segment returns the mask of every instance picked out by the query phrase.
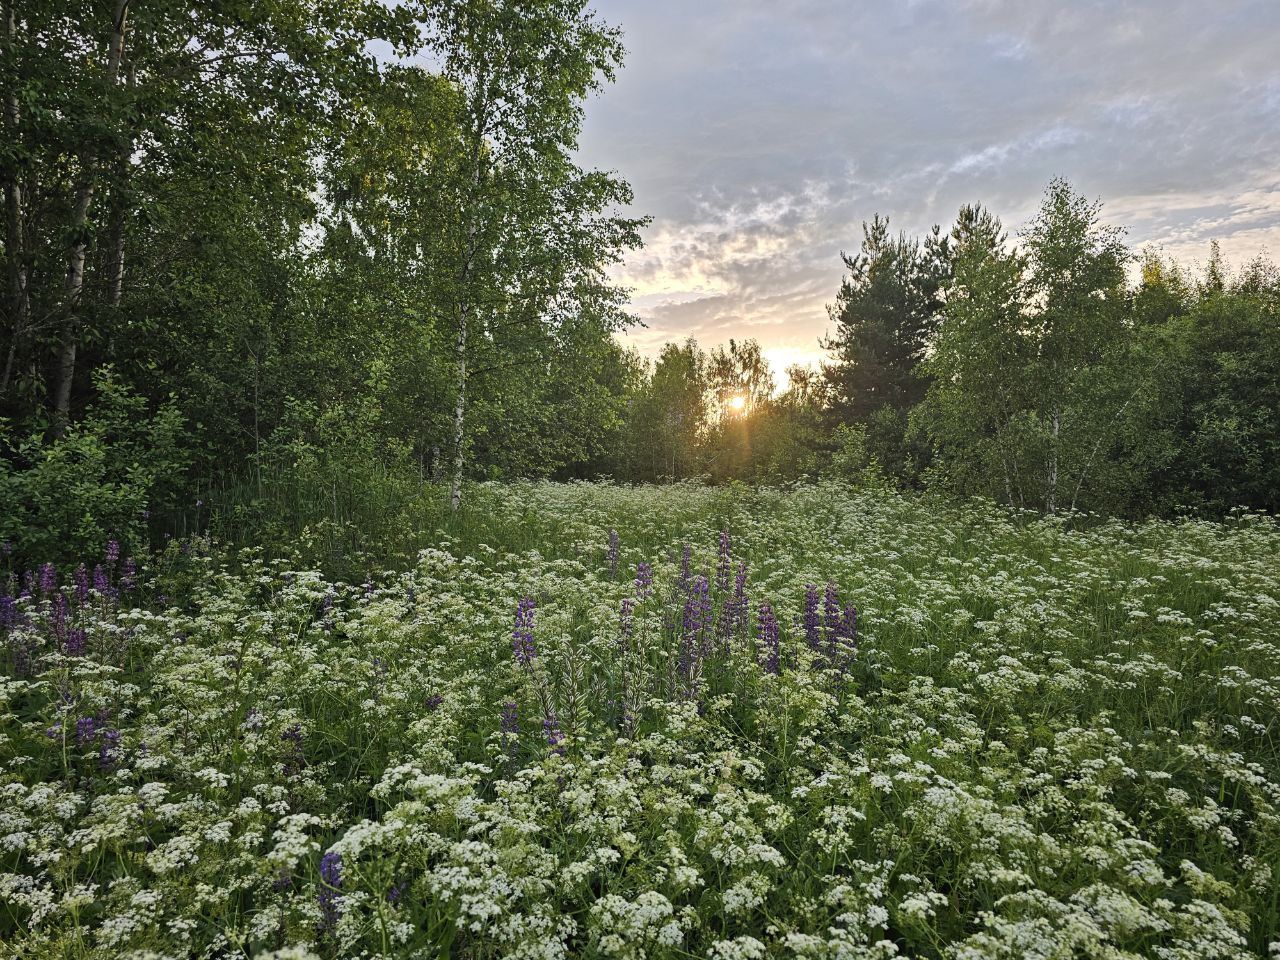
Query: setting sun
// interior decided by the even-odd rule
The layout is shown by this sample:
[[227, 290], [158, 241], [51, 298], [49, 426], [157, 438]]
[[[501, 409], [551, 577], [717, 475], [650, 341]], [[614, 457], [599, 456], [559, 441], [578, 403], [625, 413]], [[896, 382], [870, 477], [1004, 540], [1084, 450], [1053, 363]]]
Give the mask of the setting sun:
[[736, 412], [742, 412], [745, 408], [747, 403], [747, 399], [744, 395], [736, 394], [727, 399], [726, 405], [729, 410]]

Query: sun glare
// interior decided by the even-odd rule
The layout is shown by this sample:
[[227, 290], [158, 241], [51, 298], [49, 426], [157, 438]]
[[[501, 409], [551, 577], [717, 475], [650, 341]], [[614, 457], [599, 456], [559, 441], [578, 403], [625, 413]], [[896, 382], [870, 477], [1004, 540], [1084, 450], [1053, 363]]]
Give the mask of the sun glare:
[[740, 394], [735, 394], [727, 399], [726, 404], [729, 409], [735, 412], [740, 412], [744, 410], [746, 406], [747, 400], [745, 396]]

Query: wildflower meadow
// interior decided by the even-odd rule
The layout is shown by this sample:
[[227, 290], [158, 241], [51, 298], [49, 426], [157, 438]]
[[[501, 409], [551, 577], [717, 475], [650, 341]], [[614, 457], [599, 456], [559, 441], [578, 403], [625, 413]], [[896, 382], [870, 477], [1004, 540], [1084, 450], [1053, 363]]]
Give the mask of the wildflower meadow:
[[0, 955], [25, 958], [348, 957], [890, 958], [1262, 958], [1280, 951], [1280, 679], [1280, 533], [1273, 519], [1240, 512], [1227, 521], [1082, 522], [827, 484], [792, 490], [532, 483], [478, 487], [465, 514], [430, 532], [413, 562], [345, 584], [300, 564], [192, 539], [137, 559], [112, 542], [78, 566], [11, 571], [0, 607], [3, 658], [0, 802]]

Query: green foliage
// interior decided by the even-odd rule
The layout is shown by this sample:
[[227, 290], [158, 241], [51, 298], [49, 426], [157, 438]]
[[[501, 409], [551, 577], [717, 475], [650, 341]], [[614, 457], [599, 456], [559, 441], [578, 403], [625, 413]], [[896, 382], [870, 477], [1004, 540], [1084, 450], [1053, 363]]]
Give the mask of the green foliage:
[[181, 488], [186, 462], [184, 421], [172, 402], [151, 413], [145, 400], [130, 391], [107, 368], [95, 374], [96, 399], [83, 418], [60, 437], [49, 442], [40, 431], [24, 433], [0, 421], [0, 539], [13, 545], [17, 562], [58, 561], [100, 553], [110, 538], [138, 547], [147, 544], [147, 518], [152, 511], [162, 515]]
[[[625, 181], [574, 164], [584, 98], [613, 76], [623, 54], [618, 32], [575, 3], [385, 3], [298, 0], [262, 5], [166, 2], [5, 5], [3, 76], [18, 102], [5, 112], [0, 164], [9, 228], [0, 239], [8, 282], [0, 338], [0, 411], [20, 433], [52, 421], [54, 434], [85, 416], [93, 372], [111, 364], [119, 381], [155, 406], [173, 401], [187, 421], [185, 500], [231, 498], [235, 511], [263, 519], [268, 504], [313, 503], [317, 475], [366, 487], [371, 462], [389, 477], [438, 478], [459, 452], [475, 476], [571, 474], [604, 468], [618, 439], [628, 365], [610, 334], [632, 321], [606, 272], [643, 223], [618, 212], [631, 198]], [[327, 425], [322, 458], [279, 456], [283, 436], [298, 437], [300, 409], [323, 420], [354, 416], [370, 434], [355, 444]], [[458, 436], [453, 407], [463, 387], [469, 404], [465, 435]], [[259, 496], [258, 473], [278, 479], [280, 497]], [[175, 532], [209, 518], [188, 510], [171, 519]], [[82, 284], [68, 287], [68, 265], [80, 259]], [[469, 327], [459, 376], [459, 324]], [[370, 56], [375, 42], [402, 61]]]
[[924, 365], [934, 378], [927, 399], [915, 417], [934, 445], [938, 457], [934, 474], [959, 487], [1048, 511], [1106, 504], [1094, 466], [1110, 459], [1115, 419], [1123, 408], [1116, 356], [1126, 348], [1124, 271], [1127, 255], [1116, 230], [1101, 225], [1099, 207], [1074, 194], [1064, 181], [1052, 183], [1038, 215], [1025, 232], [1021, 250], [1008, 252], [999, 223], [980, 212], [964, 213], [953, 235], [956, 246], [955, 268], [935, 351]]
[[[1280, 513], [1280, 320], [1280, 276], [1272, 264], [1257, 260], [1237, 277], [1225, 279], [1221, 262], [1215, 255], [1206, 282], [1195, 295], [1184, 295], [1173, 317], [1148, 334], [1154, 359], [1151, 364], [1162, 403], [1155, 420], [1168, 454], [1149, 475], [1157, 502], [1222, 514], [1240, 505]], [[1177, 282], [1172, 278], [1160, 285], [1166, 289]], [[1176, 278], [1175, 272], [1165, 267], [1164, 276]], [[1172, 301], [1179, 293], [1175, 287], [1167, 297]]]
[[879, 460], [872, 451], [868, 428], [862, 424], [841, 424], [836, 427], [833, 438], [835, 448], [824, 476], [846, 480], [861, 486], [879, 486], [884, 484], [884, 474]]
[[833, 426], [856, 423], [865, 425], [881, 463], [890, 474], [908, 483], [916, 478], [925, 450], [910, 447], [907, 435], [907, 413], [922, 400], [928, 380], [922, 363], [935, 340], [942, 306], [941, 295], [951, 270], [950, 238], [936, 228], [921, 242], [901, 234], [891, 237], [888, 219], [878, 216], [864, 225], [862, 248], [857, 256], [841, 255], [848, 272], [829, 311], [835, 330], [822, 344], [833, 354], [833, 361], [824, 368], [831, 395], [829, 418]]

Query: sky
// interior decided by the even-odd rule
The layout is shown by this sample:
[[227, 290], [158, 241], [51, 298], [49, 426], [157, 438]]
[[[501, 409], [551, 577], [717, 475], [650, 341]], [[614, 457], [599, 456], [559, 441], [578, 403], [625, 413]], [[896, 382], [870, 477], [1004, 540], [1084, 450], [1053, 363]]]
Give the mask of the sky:
[[1090, 199], [1101, 199], [1106, 221], [1126, 227], [1133, 248], [1153, 245], [1188, 265], [1203, 263], [1215, 238], [1229, 260], [1241, 265], [1263, 250], [1280, 260], [1280, 0], [594, 0], [599, 16], [623, 30], [628, 59], [617, 80], [589, 102], [579, 155], [584, 165], [616, 171], [635, 188], [634, 213], [652, 216], [643, 249], [630, 254], [615, 277], [633, 290], [632, 309], [647, 324], [624, 339], [652, 357], [664, 342], [694, 335], [704, 347], [754, 336], [777, 372], [794, 362], [815, 363], [842, 272], [841, 251], [857, 252], [865, 219], [884, 213], [893, 228], [919, 234], [938, 222], [948, 227], [962, 202], [983, 202], [1015, 231], [1033, 215], [1049, 179], [1062, 175]]

